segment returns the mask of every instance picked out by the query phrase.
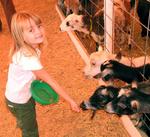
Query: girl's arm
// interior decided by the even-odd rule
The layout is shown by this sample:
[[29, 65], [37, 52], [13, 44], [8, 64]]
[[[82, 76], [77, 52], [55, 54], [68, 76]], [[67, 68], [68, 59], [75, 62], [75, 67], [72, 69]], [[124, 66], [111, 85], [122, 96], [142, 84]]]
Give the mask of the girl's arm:
[[32, 71], [35, 75], [35, 76], [39, 78], [50, 85], [54, 90], [68, 102], [70, 103], [72, 110], [76, 111], [77, 112], [81, 111], [80, 110], [79, 108], [72, 98], [70, 98], [70, 97], [57, 83], [53, 78], [52, 80], [52, 77], [48, 74], [46, 70], [43, 69], [39, 70]]

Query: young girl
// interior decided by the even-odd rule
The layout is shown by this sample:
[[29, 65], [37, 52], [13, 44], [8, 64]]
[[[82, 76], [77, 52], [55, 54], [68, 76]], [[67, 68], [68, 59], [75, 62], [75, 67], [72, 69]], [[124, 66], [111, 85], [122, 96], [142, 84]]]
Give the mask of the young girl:
[[36, 120], [35, 103], [31, 96], [30, 89], [31, 82], [36, 78], [40, 78], [42, 80], [46, 82], [61, 96], [71, 105], [72, 110], [79, 112], [79, 109], [77, 105], [65, 92], [56, 82], [46, 71], [43, 67], [40, 61], [40, 49], [46, 42], [46, 40], [44, 30], [40, 18], [36, 15], [25, 12], [15, 13], [12, 19], [11, 26], [11, 31], [14, 41], [14, 46], [11, 52], [11, 62], [9, 66], [8, 78], [5, 95], [6, 97], [6, 102], [9, 109], [17, 119], [17, 124], [22, 130], [22, 136], [25, 137], [39, 137], [37, 122]]

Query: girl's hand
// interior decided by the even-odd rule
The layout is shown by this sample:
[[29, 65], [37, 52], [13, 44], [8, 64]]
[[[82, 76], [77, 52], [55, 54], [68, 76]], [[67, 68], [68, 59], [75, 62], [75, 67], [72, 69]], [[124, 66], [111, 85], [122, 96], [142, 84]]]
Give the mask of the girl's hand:
[[71, 108], [73, 111], [80, 112], [80, 109], [77, 104], [73, 101], [70, 103], [71, 107]]

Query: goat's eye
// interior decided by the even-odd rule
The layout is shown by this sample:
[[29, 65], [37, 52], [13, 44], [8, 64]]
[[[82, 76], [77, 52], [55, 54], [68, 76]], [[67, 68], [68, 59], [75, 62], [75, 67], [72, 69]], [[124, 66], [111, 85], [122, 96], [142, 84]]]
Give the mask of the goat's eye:
[[93, 67], [94, 66], [97, 64], [94, 62], [91, 63]]
[[69, 26], [69, 22], [67, 20], [66, 25]]

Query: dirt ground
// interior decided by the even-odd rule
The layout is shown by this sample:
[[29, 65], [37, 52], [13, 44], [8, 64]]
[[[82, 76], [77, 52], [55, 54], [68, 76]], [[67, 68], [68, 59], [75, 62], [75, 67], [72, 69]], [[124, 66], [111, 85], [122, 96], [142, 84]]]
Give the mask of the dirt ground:
[[[55, 9], [56, 0], [14, 0], [17, 11], [24, 10], [30, 11], [40, 15], [45, 25], [48, 39], [49, 45], [42, 55], [42, 60], [43, 64], [47, 70], [58, 82], [66, 91], [79, 104], [84, 100], [88, 99], [98, 85], [97, 81], [85, 79], [83, 75], [82, 70], [85, 64], [74, 47], [72, 42], [66, 33], [59, 32], [59, 25], [61, 21]], [[70, 110], [70, 107], [61, 97], [59, 103], [54, 105], [41, 106], [38, 102], [36, 106], [37, 114], [37, 121], [38, 121], [40, 137], [111, 137], [129, 137], [128, 133], [124, 128], [121, 122], [119, 117], [115, 115], [110, 115], [103, 111], [98, 111], [96, 115], [93, 120], [90, 121], [91, 111], [76, 113]], [[9, 51], [11, 44], [11, 37], [7, 27], [6, 20], [3, 11], [0, 4], [0, 17], [3, 23], [3, 30], [0, 34], [0, 75], [1, 73], [0, 82], [0, 94], [1, 92], [0, 101], [0, 137], [21, 137], [20, 129], [16, 128], [16, 123], [15, 119], [6, 108], [4, 98], [5, 86], [7, 78], [8, 64], [8, 57]]]

